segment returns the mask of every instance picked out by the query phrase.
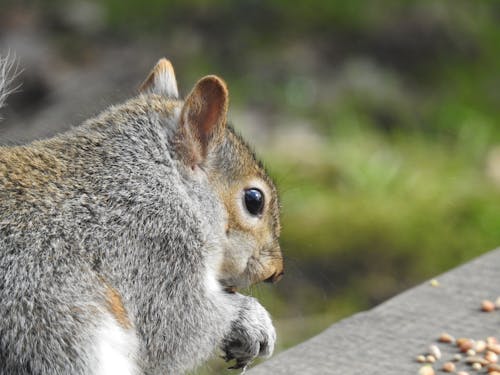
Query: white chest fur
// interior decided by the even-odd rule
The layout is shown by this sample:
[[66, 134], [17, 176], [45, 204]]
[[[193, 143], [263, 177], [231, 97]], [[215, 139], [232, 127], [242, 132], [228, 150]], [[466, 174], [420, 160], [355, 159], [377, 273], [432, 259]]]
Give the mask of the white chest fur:
[[138, 343], [134, 328], [124, 329], [110, 316], [106, 314], [97, 333], [97, 343], [96, 348], [97, 359], [95, 375], [138, 375], [139, 373], [137, 362]]

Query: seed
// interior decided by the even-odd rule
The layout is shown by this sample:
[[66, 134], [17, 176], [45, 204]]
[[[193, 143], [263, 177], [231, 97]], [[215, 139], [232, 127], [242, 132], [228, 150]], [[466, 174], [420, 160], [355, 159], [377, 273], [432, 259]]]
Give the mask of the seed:
[[500, 372], [500, 365], [493, 363], [494, 364], [489, 364], [488, 367], [488, 372], [494, 372], [492, 371]]
[[426, 357], [426, 361], [429, 363], [434, 363], [436, 362], [436, 358], [432, 355], [427, 355]]
[[485, 341], [483, 340], [479, 340], [475, 343], [474, 347], [475, 351], [479, 353], [484, 351], [485, 350], [487, 346]]
[[495, 305], [492, 301], [488, 300], [483, 300], [481, 304], [481, 310], [485, 312], [492, 312], [494, 309], [495, 311]]
[[421, 367], [418, 373], [418, 375], [435, 375], [435, 371], [434, 370], [431, 366], [427, 365], [426, 365], [422, 367]]
[[455, 369], [455, 365], [451, 362], [446, 362], [445, 364], [444, 362], [442, 369], [446, 372], [454, 372], [456, 368]]
[[464, 371], [460, 371], [456, 374], [459, 375], [469, 375], [469, 373]]
[[456, 339], [455, 343], [457, 347], [460, 347], [464, 345], [468, 345], [469, 343], [473, 343], [473, 341], [472, 339], [461, 337], [463, 338], [460, 338]]
[[496, 301], [495, 302], [495, 306], [498, 308], [500, 308], [500, 297], [497, 297]]
[[440, 286], [440, 284], [438, 280], [436, 279], [432, 279], [431, 281], [430, 279], [430, 284], [432, 287], [436, 287]]
[[474, 346], [474, 344], [471, 340], [467, 339], [467, 340], [462, 342], [459, 346], [461, 352], [465, 353], [469, 350]]
[[440, 359], [441, 357], [441, 352], [438, 346], [436, 345], [430, 345], [429, 348], [429, 353], [435, 357], [436, 359]]
[[488, 362], [492, 362], [494, 363], [498, 361], [498, 356], [495, 352], [491, 351], [487, 351], [486, 355], [485, 353], [485, 358]]
[[462, 355], [458, 354], [455, 354], [453, 357], [453, 361], [460, 361], [462, 359]]
[[498, 339], [497, 341], [496, 337], [490, 336], [491, 337], [487, 337], [486, 341], [487, 345], [493, 345], [498, 344]]
[[488, 345], [487, 348], [488, 350], [493, 352], [497, 354], [500, 354], [500, 345], [498, 344], [490, 344], [492, 345]]
[[447, 333], [442, 333], [439, 337], [438, 341], [444, 343], [453, 343], [455, 341], [454, 337], [450, 335]]
[[491, 375], [500, 375], [500, 372], [496, 371], [489, 371], [488, 374]]
[[420, 363], [425, 363], [426, 361], [426, 357], [423, 355], [419, 355], [416, 357], [416, 361]]
[[470, 350], [467, 350], [466, 355], [469, 356], [474, 356], [476, 355], [476, 351], [472, 349], [468, 349]]
[[483, 366], [479, 363], [477, 362], [472, 364], [472, 369], [476, 370], [476, 371], [481, 369], [482, 367]]
[[467, 357], [465, 361], [468, 364], [472, 364], [477, 363], [481, 365], [488, 365], [489, 363], [487, 360], [479, 356], [473, 356], [471, 357]]

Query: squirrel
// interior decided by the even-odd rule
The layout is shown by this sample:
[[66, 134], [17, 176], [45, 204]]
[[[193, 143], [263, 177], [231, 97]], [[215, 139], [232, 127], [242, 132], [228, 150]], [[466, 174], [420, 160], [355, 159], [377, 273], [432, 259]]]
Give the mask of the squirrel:
[[278, 192], [274, 184], [247, 144], [227, 122], [228, 90], [223, 80], [213, 75], [200, 79], [184, 100], [180, 100], [173, 67], [168, 59], [160, 59], [140, 88], [138, 94], [124, 103], [110, 107], [82, 124], [52, 138], [35, 141], [26, 145], [0, 146], [0, 374], [92, 374], [99, 375], [182, 374], [197, 367], [220, 349], [226, 361], [234, 360], [232, 368], [244, 369], [258, 356], [267, 357], [273, 353], [276, 335], [269, 313], [255, 298], [238, 293], [240, 289], [261, 281], [274, 282], [282, 277], [284, 265], [279, 243], [280, 228]]

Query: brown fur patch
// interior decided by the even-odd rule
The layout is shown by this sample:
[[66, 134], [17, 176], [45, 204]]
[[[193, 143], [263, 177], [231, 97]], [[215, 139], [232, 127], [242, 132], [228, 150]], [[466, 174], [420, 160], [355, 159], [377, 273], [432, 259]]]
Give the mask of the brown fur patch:
[[46, 185], [48, 183], [60, 178], [65, 168], [55, 155], [48, 148], [38, 148], [36, 143], [31, 147], [21, 146], [9, 148], [0, 148], [0, 169], [2, 180], [5, 179], [5, 183], [24, 188], [33, 188]]
[[107, 308], [109, 312], [113, 315], [116, 320], [122, 327], [126, 329], [131, 329], [132, 325], [122, 301], [121, 295], [119, 294], [117, 290], [106, 284], [106, 296]]

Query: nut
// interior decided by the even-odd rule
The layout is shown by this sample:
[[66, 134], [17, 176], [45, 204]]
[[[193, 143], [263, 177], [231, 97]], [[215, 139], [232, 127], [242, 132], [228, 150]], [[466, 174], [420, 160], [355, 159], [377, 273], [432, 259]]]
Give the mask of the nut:
[[456, 365], [451, 362], [446, 362], [445, 364], [444, 362], [442, 369], [446, 372], [455, 372], [456, 367], [454, 366]]
[[492, 372], [495, 371], [500, 372], [500, 365], [496, 364], [489, 364], [488, 367], [488, 372]]
[[464, 343], [471, 340], [467, 339], [469, 338], [465, 338], [461, 337], [463, 338], [458, 338], [456, 341], [456, 345], [459, 347]]
[[474, 344], [472, 341], [473, 340], [466, 339], [464, 342], [463, 340], [459, 346], [459, 348], [461, 352], [465, 353], [469, 350], [473, 348]]
[[420, 363], [425, 363], [426, 361], [426, 357], [423, 355], [419, 355], [416, 357], [416, 361]]
[[487, 345], [491, 345], [498, 344], [498, 339], [497, 341], [496, 337], [490, 336], [491, 337], [487, 337], [486, 341]]
[[485, 359], [489, 362], [492, 363], [496, 363], [498, 360], [498, 356], [495, 352], [491, 351], [487, 351], [485, 355]]
[[438, 280], [436, 279], [432, 279], [431, 281], [430, 279], [430, 284], [432, 287], [436, 287], [440, 286], [440, 284]]
[[440, 359], [442, 355], [441, 356], [441, 352], [438, 346], [433, 344], [429, 346], [429, 353], [437, 359]]
[[468, 364], [472, 364], [477, 363], [481, 365], [488, 365], [489, 363], [487, 360], [479, 356], [473, 356], [465, 358], [465, 362]]
[[439, 337], [438, 341], [444, 343], [453, 343], [455, 341], [454, 337], [450, 335], [447, 333], [442, 333]]
[[474, 349], [477, 353], [483, 352], [486, 349], [487, 345], [485, 341], [483, 340], [479, 340], [475, 342]]
[[426, 365], [422, 367], [421, 367], [418, 373], [418, 375], [435, 375], [435, 371], [434, 370], [431, 366], [427, 365]]
[[432, 355], [427, 355], [426, 357], [426, 361], [429, 363], [434, 363], [436, 362], [436, 358]]
[[492, 301], [488, 300], [483, 300], [481, 304], [481, 310], [485, 312], [491, 312], [495, 310], [495, 305]]
[[483, 366], [479, 363], [477, 362], [472, 364], [472, 369], [476, 370], [476, 371], [481, 369], [482, 367]]

